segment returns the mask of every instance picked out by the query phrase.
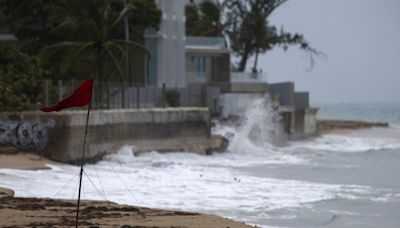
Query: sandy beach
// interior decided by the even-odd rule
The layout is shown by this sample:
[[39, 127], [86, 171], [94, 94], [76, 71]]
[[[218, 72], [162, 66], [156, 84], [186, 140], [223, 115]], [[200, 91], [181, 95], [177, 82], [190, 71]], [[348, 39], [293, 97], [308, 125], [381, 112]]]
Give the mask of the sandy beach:
[[[188, 227], [229, 227], [233, 228], [252, 227], [241, 222], [238, 222], [216, 216], [189, 212], [164, 210], [122, 205], [106, 201], [92, 201], [84, 200], [81, 205], [81, 214], [80, 227]], [[0, 227], [71, 227], [75, 225], [76, 201], [45, 198], [26, 198], [14, 197], [14, 192], [10, 189], [0, 187]], [[58, 164], [54, 162], [34, 154], [28, 153], [16, 152], [10, 153], [3, 150], [0, 156], [0, 168], [15, 169], [34, 170], [49, 169], [48, 164]], [[0, 178], [6, 174], [0, 173]]]
[[4, 168], [19, 169], [34, 170], [49, 169], [51, 168], [47, 165], [59, 164], [58, 163], [42, 157], [36, 154], [24, 152], [7, 153], [3, 153], [3, 150], [0, 149], [0, 168]]
[[[80, 227], [179, 227], [230, 227], [234, 228], [251, 227], [242, 223], [211, 215], [178, 211], [172, 211], [120, 205], [111, 202], [101, 201], [83, 201], [81, 207], [81, 218], [79, 224]], [[23, 198], [5, 197], [0, 198], [0, 226], [5, 227], [71, 227], [75, 225], [76, 201], [32, 198]]]

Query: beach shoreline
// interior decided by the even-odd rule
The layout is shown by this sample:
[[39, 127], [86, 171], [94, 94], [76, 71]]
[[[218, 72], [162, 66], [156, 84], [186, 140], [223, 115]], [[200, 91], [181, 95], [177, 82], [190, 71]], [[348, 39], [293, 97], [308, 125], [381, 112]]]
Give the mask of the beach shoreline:
[[[128, 227], [142, 226], [157, 227], [252, 227], [242, 222], [238, 222], [213, 215], [171, 210], [145, 208], [134, 206], [128, 206], [107, 201], [98, 201], [84, 200], [82, 204], [82, 213], [83, 219], [81, 225], [99, 227], [107, 226]], [[43, 198], [26, 198], [14, 197], [14, 190], [0, 187], [0, 225], [5, 226], [47, 226], [58, 227], [56, 226], [74, 225], [74, 216], [76, 212], [76, 201], [70, 200]], [[24, 152], [11, 148], [3, 148], [0, 152], [0, 169], [42, 170], [45, 169], [51, 169], [52, 165], [58, 165], [62, 164], [47, 159], [37, 154], [28, 152]], [[381, 124], [352, 121], [330, 121], [327, 126], [331, 126], [320, 132], [321, 135], [328, 134], [340, 134], [355, 133], [363, 129], [381, 128], [383, 129], [391, 126], [382, 126]], [[6, 175], [0, 172], [0, 177]], [[117, 221], [121, 223], [114, 223]]]
[[21, 151], [15, 150], [14, 149], [12, 153], [6, 153], [2, 152], [5, 150], [0, 150], [0, 168], [12, 169], [33, 170], [38, 170], [51, 169], [51, 165], [52, 165], [62, 164], [43, 157], [36, 153], [27, 151]]
[[[148, 208], [118, 204], [108, 201], [83, 200], [81, 204], [81, 219], [79, 223], [80, 227], [201, 227], [228, 227], [239, 228], [254, 227], [241, 222], [235, 221], [217, 216], [193, 212]], [[5, 227], [34, 227], [38, 226], [51, 227], [75, 226], [76, 200], [70, 200], [46, 198], [33, 198], [15, 197], [13, 189], [5, 188], [0, 185], [0, 226]], [[37, 154], [12, 150], [12, 152], [0, 153], [0, 169], [40, 170], [47, 169], [51, 169], [51, 165], [55, 165], [60, 164], [42, 157]], [[0, 172], [0, 177], [8, 175]]]
[[[201, 228], [214, 227], [221, 227], [244, 228], [252, 226], [239, 222], [213, 215], [172, 210], [154, 209], [142, 207], [123, 205], [107, 201], [102, 201], [82, 200], [81, 204], [79, 226], [84, 227], [162, 227], [197, 227]], [[28, 198], [12, 197], [9, 190], [0, 187], [0, 225], [3, 227], [56, 227], [75, 226], [76, 205], [76, 201], [68, 200], [45, 198]]]

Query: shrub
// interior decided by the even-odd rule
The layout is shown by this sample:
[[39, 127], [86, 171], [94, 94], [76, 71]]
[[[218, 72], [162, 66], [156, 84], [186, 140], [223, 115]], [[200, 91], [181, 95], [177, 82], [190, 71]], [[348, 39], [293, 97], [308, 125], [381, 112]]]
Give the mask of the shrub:
[[176, 90], [168, 90], [166, 93], [166, 100], [169, 106], [174, 107], [179, 107], [180, 105], [180, 93]]
[[39, 65], [35, 59], [21, 52], [13, 45], [4, 41], [0, 41], [0, 110], [15, 111], [28, 109], [31, 104], [35, 104], [41, 101], [42, 97], [41, 80], [45, 74], [44, 70]]

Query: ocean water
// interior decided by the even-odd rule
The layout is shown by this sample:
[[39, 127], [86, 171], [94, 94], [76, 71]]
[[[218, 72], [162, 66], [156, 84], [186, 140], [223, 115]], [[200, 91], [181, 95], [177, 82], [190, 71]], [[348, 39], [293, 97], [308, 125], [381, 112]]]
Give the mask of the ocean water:
[[320, 119], [328, 119], [357, 120], [377, 122], [387, 122], [395, 126], [400, 126], [400, 103], [318, 103], [314, 105], [320, 108], [318, 115]]
[[[303, 141], [288, 142], [284, 147], [280, 146], [285, 140], [275, 114], [264, 100], [255, 101], [248, 111], [244, 120], [239, 126], [233, 126], [217, 124], [212, 133], [224, 135], [230, 139], [230, 146], [225, 153], [204, 156], [188, 153], [174, 153], [162, 154], [155, 152], [134, 156], [132, 152], [136, 148], [126, 146], [117, 154], [108, 156], [96, 164], [86, 165], [82, 195], [84, 199], [105, 199], [119, 203], [161, 208], [195, 211], [219, 215], [262, 227], [400, 227], [400, 128], [396, 127], [399, 119], [399, 105], [394, 108], [390, 105], [368, 104], [357, 106], [345, 104], [322, 105], [321, 116], [331, 119], [339, 118], [387, 121], [396, 126], [386, 129], [368, 129], [345, 134], [330, 134]], [[67, 165], [57, 165], [48, 170], [29, 171], [25, 170], [0, 169], [0, 181], [0, 185], [14, 189], [17, 196], [66, 198], [76, 200], [79, 167]]]

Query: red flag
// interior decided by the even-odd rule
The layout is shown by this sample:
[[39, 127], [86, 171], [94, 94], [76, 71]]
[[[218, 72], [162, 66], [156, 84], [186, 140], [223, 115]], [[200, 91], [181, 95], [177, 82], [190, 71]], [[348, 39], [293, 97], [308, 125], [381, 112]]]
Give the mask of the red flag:
[[45, 112], [59, 111], [66, 108], [76, 107], [86, 106], [90, 102], [92, 93], [93, 80], [86, 80], [70, 95], [64, 99], [58, 102], [54, 105], [50, 107], [45, 107], [39, 110]]

